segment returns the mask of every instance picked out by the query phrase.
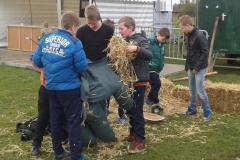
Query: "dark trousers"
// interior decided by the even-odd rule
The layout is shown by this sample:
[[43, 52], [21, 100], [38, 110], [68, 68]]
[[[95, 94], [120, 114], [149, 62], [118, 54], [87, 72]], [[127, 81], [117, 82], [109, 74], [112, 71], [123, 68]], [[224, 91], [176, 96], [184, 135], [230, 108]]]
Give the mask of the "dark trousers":
[[56, 91], [48, 90], [49, 97], [50, 101], [50, 119], [51, 129], [52, 141], [54, 153], [58, 155], [63, 154], [64, 150], [62, 147], [62, 129], [63, 123], [66, 117], [69, 137], [70, 148], [71, 154], [71, 160], [80, 159], [81, 155], [82, 142], [80, 138], [81, 136], [81, 128], [80, 126], [81, 118], [82, 102], [80, 98], [80, 89], [78, 88], [76, 89], [64, 91]]
[[49, 119], [50, 104], [49, 100], [48, 93], [44, 86], [40, 86], [38, 93], [38, 117], [36, 125], [34, 134], [33, 141], [32, 145], [35, 147], [40, 147], [42, 143], [43, 138], [45, 131], [45, 129], [47, 126]]
[[146, 86], [136, 86], [138, 87], [134, 87], [135, 93], [134, 91], [133, 99], [135, 103], [135, 105], [132, 109], [130, 113], [131, 114], [130, 119], [130, 123], [131, 127], [130, 130], [130, 134], [136, 134], [138, 142], [139, 141], [144, 141], [145, 139], [145, 133], [144, 122], [143, 111], [144, 99], [144, 95], [146, 90]]
[[159, 97], [158, 99], [159, 93], [158, 95], [161, 85], [161, 81], [159, 77], [159, 74], [155, 72], [150, 72], [150, 78], [149, 83], [151, 87], [151, 89], [148, 95], [148, 98], [153, 101], [154, 105], [155, 104], [159, 103]]
[[123, 118], [124, 116], [124, 109], [120, 108], [118, 108], [118, 114], [120, 118]]

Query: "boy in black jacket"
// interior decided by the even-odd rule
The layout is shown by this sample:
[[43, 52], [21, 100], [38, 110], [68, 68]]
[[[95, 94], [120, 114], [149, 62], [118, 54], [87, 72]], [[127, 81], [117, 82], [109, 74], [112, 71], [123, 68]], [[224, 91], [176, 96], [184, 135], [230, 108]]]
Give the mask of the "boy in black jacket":
[[206, 38], [204, 36], [192, 23], [191, 17], [187, 15], [183, 15], [179, 20], [178, 23], [179, 26], [182, 30], [187, 36], [187, 54], [185, 66], [185, 70], [188, 75], [189, 88], [190, 96], [190, 104], [185, 114], [183, 115], [196, 115], [197, 113], [197, 103], [196, 105], [197, 98], [197, 94], [198, 94], [202, 102], [202, 107], [204, 115], [203, 116], [203, 120], [206, 121], [210, 120], [211, 116], [211, 109], [210, 109], [208, 97], [204, 88], [204, 83], [206, 68], [208, 65], [208, 47]]
[[132, 62], [138, 80], [134, 85], [134, 92], [133, 94], [134, 106], [132, 110], [129, 114], [130, 114], [130, 123], [131, 127], [130, 130], [130, 134], [123, 140], [129, 142], [134, 141], [134, 145], [127, 151], [130, 153], [137, 153], [146, 150], [145, 139], [144, 119], [143, 115], [144, 95], [146, 90], [146, 86], [149, 80], [149, 62], [152, 58], [152, 54], [149, 48], [147, 39], [143, 34], [135, 32], [135, 20], [131, 17], [126, 16], [122, 18], [118, 21], [118, 23], [119, 31], [122, 37], [126, 39], [127, 42], [133, 41], [136, 42], [136, 45], [128, 46], [126, 48], [126, 53], [130, 53], [134, 52], [137, 53], [136, 57]]

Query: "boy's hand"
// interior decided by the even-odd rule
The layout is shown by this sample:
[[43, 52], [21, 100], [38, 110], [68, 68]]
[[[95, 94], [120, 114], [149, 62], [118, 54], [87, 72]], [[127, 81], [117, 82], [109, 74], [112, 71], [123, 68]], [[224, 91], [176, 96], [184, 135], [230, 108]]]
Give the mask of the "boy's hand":
[[197, 74], [198, 72], [195, 70], [192, 71], [193, 74]]
[[135, 52], [137, 50], [137, 46], [127, 46], [125, 50], [126, 50], [127, 53]]

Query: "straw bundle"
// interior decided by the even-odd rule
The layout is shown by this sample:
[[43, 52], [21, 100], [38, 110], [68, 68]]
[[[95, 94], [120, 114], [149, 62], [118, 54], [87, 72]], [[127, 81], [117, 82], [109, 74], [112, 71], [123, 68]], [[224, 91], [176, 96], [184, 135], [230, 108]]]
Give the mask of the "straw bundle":
[[125, 51], [126, 46], [129, 46], [136, 45], [132, 42], [128, 43], [126, 41], [115, 36], [113, 36], [110, 40], [110, 41], [106, 50], [108, 50], [110, 51], [109, 56], [110, 61], [110, 65], [113, 69], [119, 76], [120, 78], [126, 86], [131, 94], [132, 92], [133, 94], [133, 84], [138, 81], [138, 80], [135, 73], [134, 68], [132, 64], [132, 60], [134, 60], [136, 56], [136, 53], [128, 53], [128, 55]]

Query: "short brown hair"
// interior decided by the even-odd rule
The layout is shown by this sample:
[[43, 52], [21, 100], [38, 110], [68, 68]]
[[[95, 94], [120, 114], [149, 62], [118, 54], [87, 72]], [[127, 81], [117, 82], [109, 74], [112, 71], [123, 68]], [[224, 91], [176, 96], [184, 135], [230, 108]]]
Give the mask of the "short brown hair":
[[186, 26], [188, 24], [192, 26], [193, 24], [192, 25], [192, 20], [190, 16], [188, 15], [184, 15], [178, 20], [177, 24], [179, 25], [181, 22], [181, 25]]
[[85, 7], [85, 11], [84, 12], [85, 18], [89, 19], [90, 20], [101, 20], [101, 18], [99, 10], [95, 5], [89, 5]]
[[158, 34], [162, 35], [161, 36], [166, 38], [167, 39], [171, 38], [170, 37], [170, 32], [168, 28], [163, 28], [159, 30]]
[[81, 24], [80, 18], [79, 17], [75, 12], [71, 11], [67, 11], [62, 15], [61, 22], [61, 28], [67, 30], [68, 30], [74, 25], [75, 27], [79, 27]]
[[122, 18], [118, 21], [118, 25], [120, 23], [124, 23], [124, 27], [125, 25], [128, 29], [131, 25], [133, 27], [132, 31], [135, 31], [135, 24], [136, 26], [135, 21], [133, 18], [129, 16], [126, 16]]
[[115, 25], [114, 21], [110, 20], [111, 19], [107, 19], [102, 22], [107, 25], [108, 25], [112, 28], [113, 28], [114, 31], [115, 29], [114, 23]]

